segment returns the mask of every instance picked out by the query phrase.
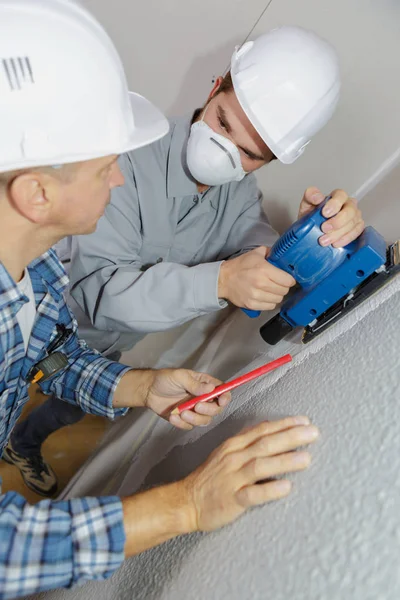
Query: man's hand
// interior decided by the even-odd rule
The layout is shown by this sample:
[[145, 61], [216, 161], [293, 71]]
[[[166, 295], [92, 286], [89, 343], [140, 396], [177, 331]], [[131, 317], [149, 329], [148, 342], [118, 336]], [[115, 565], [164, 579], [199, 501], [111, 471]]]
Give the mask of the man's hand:
[[265, 422], [245, 430], [240, 434], [228, 440], [213, 452], [206, 462], [184, 480], [191, 498], [192, 530], [207, 531], [217, 529], [236, 519], [250, 507], [281, 498], [289, 494], [291, 487], [290, 481], [272, 479], [285, 473], [302, 470], [310, 466], [311, 456], [307, 451], [293, 452], [297, 447], [314, 442], [318, 436], [318, 429], [310, 425], [307, 417], [296, 417], [273, 422]]
[[218, 284], [218, 296], [239, 307], [254, 310], [272, 310], [280, 303], [289, 290], [296, 282], [292, 276], [272, 265], [265, 260], [271, 249], [261, 246], [234, 259], [225, 261], [221, 265]]
[[211, 392], [222, 382], [207, 374], [184, 369], [164, 369], [154, 372], [154, 378], [145, 400], [145, 405], [159, 415], [168, 419], [171, 424], [179, 428], [189, 430], [196, 426], [205, 426], [209, 425], [213, 417], [220, 413], [229, 403], [231, 399], [231, 393], [223, 394], [213, 402], [205, 402], [197, 404], [192, 410], [185, 410], [179, 415], [170, 415], [171, 411], [176, 405], [194, 396], [199, 396]]
[[[329, 219], [322, 226], [322, 231], [326, 234], [319, 238], [319, 243], [324, 246], [332, 245], [333, 247], [338, 248], [345, 246], [357, 238], [361, 234], [364, 229], [365, 225], [355, 199], [349, 197], [344, 190], [338, 189], [331, 193], [332, 198], [328, 201], [323, 210], [323, 215]], [[301, 217], [310, 212], [324, 200], [325, 196], [317, 187], [311, 187], [306, 190], [300, 205], [298, 217]]]
[[294, 417], [274, 422], [265, 422], [247, 429], [225, 442], [210, 455], [206, 462], [181, 481], [149, 490], [123, 500], [124, 524], [126, 535], [125, 556], [131, 556], [178, 535], [195, 531], [208, 531], [217, 529], [233, 521], [251, 507], [288, 496], [291, 489], [291, 482], [285, 479], [274, 479], [280, 475], [306, 469], [310, 465], [311, 457], [307, 451], [294, 451], [299, 447], [314, 442], [318, 436], [318, 431], [306, 417]]
[[223, 382], [209, 375], [185, 369], [171, 369], [149, 370], [130, 370], [121, 379], [114, 394], [113, 403], [113, 408], [147, 407], [160, 416], [168, 420], [173, 425], [181, 429], [189, 430], [196, 426], [208, 426], [212, 418], [221, 412], [229, 403], [231, 399], [231, 393], [222, 394], [219, 398], [212, 402], [199, 403], [191, 410], [185, 410], [179, 415], [170, 415], [171, 410], [178, 404], [193, 397], [211, 392]]

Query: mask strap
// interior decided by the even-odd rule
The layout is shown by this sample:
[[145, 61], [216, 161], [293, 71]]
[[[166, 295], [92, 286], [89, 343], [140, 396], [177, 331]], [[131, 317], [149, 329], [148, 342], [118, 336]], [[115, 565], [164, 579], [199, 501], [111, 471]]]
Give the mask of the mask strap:
[[205, 108], [203, 114], [201, 118], [201, 121], [204, 121], [204, 118], [210, 104], [208, 103]]

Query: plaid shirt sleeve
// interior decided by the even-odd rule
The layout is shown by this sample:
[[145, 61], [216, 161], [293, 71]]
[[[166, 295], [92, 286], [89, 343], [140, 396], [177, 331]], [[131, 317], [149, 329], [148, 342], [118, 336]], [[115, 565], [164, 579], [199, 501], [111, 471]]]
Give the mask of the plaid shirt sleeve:
[[63, 310], [68, 312], [64, 317], [63, 322], [68, 324], [73, 330], [72, 335], [59, 350], [68, 356], [69, 365], [65, 369], [40, 385], [44, 393], [53, 393], [58, 397], [74, 404], [78, 404], [85, 412], [106, 417], [110, 419], [126, 414], [127, 409], [114, 409], [112, 403], [115, 390], [123, 375], [132, 368], [108, 360], [98, 352], [89, 348], [85, 342], [78, 337], [76, 320], [64, 303]]
[[68, 501], [56, 501], [44, 500], [33, 506], [28, 504], [23, 497], [13, 491], [0, 496], [0, 600], [7, 600], [46, 590], [63, 587], [70, 587], [94, 579], [98, 580], [108, 578], [121, 564], [124, 558], [125, 536], [121, 501], [115, 497], [73, 499]]

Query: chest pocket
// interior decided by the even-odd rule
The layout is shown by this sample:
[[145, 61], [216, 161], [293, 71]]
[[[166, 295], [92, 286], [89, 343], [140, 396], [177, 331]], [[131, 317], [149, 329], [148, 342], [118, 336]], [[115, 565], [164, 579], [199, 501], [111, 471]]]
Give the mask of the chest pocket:
[[204, 204], [195, 207], [177, 226], [174, 243], [171, 249], [170, 258], [171, 262], [177, 262], [191, 266], [201, 263], [215, 260], [224, 241], [224, 236], [220, 235], [220, 216], [215, 206], [206, 199], [203, 199]]
[[147, 235], [143, 235], [140, 253], [142, 264], [142, 271], [160, 262], [165, 261], [192, 266], [199, 263], [215, 260], [224, 244], [226, 236], [220, 235], [220, 224], [221, 216], [217, 208], [217, 204], [205, 198], [202, 203], [196, 204], [178, 223], [179, 209], [175, 208], [170, 216], [175, 221], [174, 225], [171, 221], [162, 235], [157, 235], [157, 231], [150, 228]]
[[148, 268], [165, 260], [168, 260], [170, 249], [170, 244], [161, 244], [155, 240], [147, 239], [143, 239], [140, 254], [142, 265], [141, 270], [145, 272]]

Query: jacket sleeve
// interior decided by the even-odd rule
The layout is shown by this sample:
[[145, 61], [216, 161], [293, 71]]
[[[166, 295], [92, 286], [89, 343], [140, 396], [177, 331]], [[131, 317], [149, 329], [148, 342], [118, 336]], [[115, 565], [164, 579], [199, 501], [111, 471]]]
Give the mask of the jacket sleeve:
[[264, 246], [271, 247], [279, 237], [278, 233], [272, 228], [262, 207], [262, 193], [257, 187], [256, 179], [254, 175], [250, 175], [246, 177], [247, 183], [247, 188], [244, 195], [242, 189], [240, 195], [240, 200], [243, 204], [243, 208], [233, 225], [230, 231], [224, 247], [219, 257], [221, 259], [233, 258], [260, 246]]
[[140, 255], [142, 236], [140, 228], [140, 210], [133, 168], [128, 155], [123, 155], [119, 160], [126, 182], [124, 186], [113, 191], [112, 200], [94, 234], [74, 238], [70, 276], [71, 280], [71, 295], [96, 328], [102, 330], [145, 333], [165, 330], [181, 324], [196, 317], [222, 308], [226, 303], [218, 300], [218, 280], [221, 261], [189, 267], [180, 264], [164, 262], [152, 266], [144, 270]]

